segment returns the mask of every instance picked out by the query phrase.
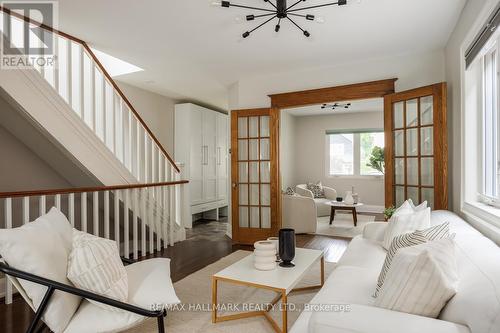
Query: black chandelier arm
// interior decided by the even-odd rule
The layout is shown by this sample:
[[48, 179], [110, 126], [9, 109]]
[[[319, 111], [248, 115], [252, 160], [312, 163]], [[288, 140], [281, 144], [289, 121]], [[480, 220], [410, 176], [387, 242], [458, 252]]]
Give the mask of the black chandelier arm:
[[265, 21], [254, 28], [252, 30], [248, 31], [248, 35], [249, 34], [253, 32], [258, 29], [272, 20], [278, 16], [276, 15], [274, 15], [274, 16]]
[[289, 17], [287, 16], [286, 18], [292, 23], [300, 30], [304, 33], [307, 32], [302, 28], [293, 20]]
[[287, 14], [293, 16], [297, 17], [306, 18], [306, 15], [299, 14], [293, 13], [289, 13]]
[[272, 6], [277, 10], [277, 6], [271, 1], [273, 0], [264, 0], [264, 2], [268, 3]]
[[312, 9], [329, 6], [335, 5], [339, 5], [340, 2], [332, 2], [334, 3], [329, 3], [318, 5], [306, 7], [299, 8], [288, 11], [288, 13], [305, 10]]
[[253, 15], [254, 18], [266, 17], [269, 16], [276, 15], [276, 13], [272, 12], [274, 13], [263, 14], [257, 15]]
[[287, 8], [286, 7], [286, 11], [288, 11], [295, 6], [304, 1], [306, 0], [298, 0], [298, 1], [291, 5]]
[[253, 7], [249, 6], [234, 4], [229, 2], [228, 6], [230, 7], [234, 7], [248, 9], [263, 11], [275, 13], [275, 10], [268, 9], [262, 8]]

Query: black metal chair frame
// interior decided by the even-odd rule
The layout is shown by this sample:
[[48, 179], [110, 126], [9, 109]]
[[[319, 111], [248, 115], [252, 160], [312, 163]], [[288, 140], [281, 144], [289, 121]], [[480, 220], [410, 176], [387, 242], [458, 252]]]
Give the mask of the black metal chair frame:
[[[10, 276], [28, 281], [48, 287], [48, 288], [35, 314], [35, 316], [26, 332], [31, 333], [35, 332], [39, 322], [55, 290], [58, 290], [111, 306], [146, 317], [157, 318], [158, 330], [159, 333], [165, 333], [164, 322], [164, 318], [167, 314], [166, 309], [154, 311], [145, 309], [109, 298], [84, 290], [76, 288], [72, 286], [61, 283], [10, 267], [7, 263], [0, 262], [0, 272]], [[130, 264], [134, 262], [128, 259], [122, 258], [122, 261], [126, 264]]]

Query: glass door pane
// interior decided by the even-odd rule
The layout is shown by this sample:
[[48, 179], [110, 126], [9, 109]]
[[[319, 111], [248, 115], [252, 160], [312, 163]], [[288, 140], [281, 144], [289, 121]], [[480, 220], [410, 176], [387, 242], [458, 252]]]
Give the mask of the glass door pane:
[[[391, 133], [387, 133], [392, 140], [391, 159], [392, 170], [387, 173], [391, 176], [385, 180], [389, 182], [391, 190], [390, 197], [393, 205], [398, 206], [408, 199], [412, 199], [416, 205], [426, 200], [431, 208], [435, 206], [435, 193], [437, 193], [437, 184], [442, 179], [436, 177], [437, 170], [435, 164], [439, 160], [446, 159], [446, 156], [435, 156], [438, 145], [436, 135], [444, 133], [443, 137], [439, 136], [438, 140], [446, 140], [445, 116], [440, 117], [436, 110], [435, 101], [440, 100], [443, 104], [443, 86], [440, 84], [432, 86], [418, 88], [412, 91], [393, 94], [385, 100], [392, 106], [390, 113], [384, 115], [391, 117]], [[436, 92], [440, 90], [441, 98], [436, 100]], [[441, 125], [439, 132], [434, 132], [437, 125]], [[441, 103], [439, 111], [444, 112], [442, 108]], [[439, 120], [439, 123], [434, 122]]]
[[238, 162], [238, 182], [237, 186], [238, 188], [239, 224], [240, 228], [261, 229], [271, 229], [271, 224], [270, 217], [271, 197], [270, 174], [270, 141], [269, 137], [270, 133], [269, 128], [270, 117], [266, 115], [238, 116], [238, 138]]

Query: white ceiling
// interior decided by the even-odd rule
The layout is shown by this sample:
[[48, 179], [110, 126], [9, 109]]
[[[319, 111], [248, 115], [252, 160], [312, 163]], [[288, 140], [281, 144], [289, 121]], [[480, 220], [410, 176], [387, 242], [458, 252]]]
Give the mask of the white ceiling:
[[[320, 24], [303, 20], [297, 20], [312, 34], [311, 38], [306, 38], [291, 24], [284, 22], [279, 33], [275, 33], [273, 24], [266, 25], [243, 41], [241, 33], [255, 26], [257, 22], [235, 24], [235, 16], [253, 13], [252, 11], [235, 8], [219, 8], [210, 6], [211, 0], [150, 0], [146, 1], [128, 0], [59, 0], [59, 28], [86, 41], [95, 48], [143, 68], [144, 71], [119, 77], [122, 81], [175, 98], [189, 98], [223, 108], [227, 107], [227, 87], [245, 77], [313, 67], [330, 66], [357, 61], [400, 54], [442, 49], [446, 43], [466, 0], [348, 0], [348, 6], [333, 6], [309, 11], [324, 18], [326, 23]], [[270, 5], [260, 0], [234, 0], [235, 3], [264, 7]], [[306, 5], [325, 3], [329, 0], [309, 0]]]
[[284, 111], [294, 116], [307, 116], [326, 115], [345, 114], [349, 113], [368, 112], [383, 112], [384, 108], [384, 103], [383, 98], [375, 98], [371, 99], [337, 102], [340, 103], [351, 103], [351, 105], [348, 109], [340, 108], [333, 110], [330, 108], [321, 109], [322, 104], [288, 109]]

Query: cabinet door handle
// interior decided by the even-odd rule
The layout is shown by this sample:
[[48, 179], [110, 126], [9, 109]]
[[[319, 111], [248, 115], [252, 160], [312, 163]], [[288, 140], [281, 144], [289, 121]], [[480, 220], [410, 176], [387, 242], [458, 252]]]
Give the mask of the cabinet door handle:
[[221, 147], [217, 147], [217, 164], [220, 165], [221, 165]]
[[204, 146], [205, 152], [205, 165], [208, 165], [208, 155], [209, 151], [208, 150], [208, 146], [206, 145]]

